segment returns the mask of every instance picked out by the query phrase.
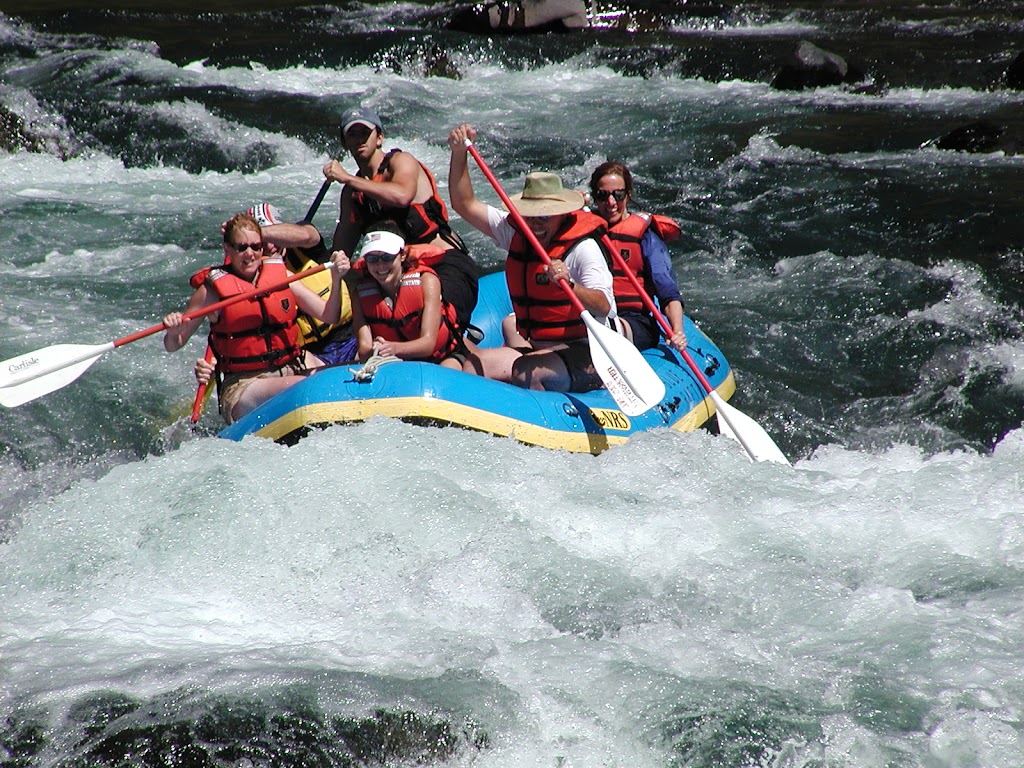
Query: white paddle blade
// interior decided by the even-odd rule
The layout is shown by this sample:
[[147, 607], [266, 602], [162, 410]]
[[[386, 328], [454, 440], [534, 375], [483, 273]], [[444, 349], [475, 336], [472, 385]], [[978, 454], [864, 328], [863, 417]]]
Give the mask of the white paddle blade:
[[790, 462], [763, 428], [754, 420], [729, 404], [713, 390], [709, 394], [717, 410], [719, 430], [720, 434], [739, 442], [751, 460], [757, 462], [767, 461], [791, 466]]
[[605, 386], [623, 413], [630, 416], [642, 414], [659, 403], [665, 396], [665, 385], [638, 349], [626, 338], [595, 320], [587, 310], [580, 314], [589, 332], [590, 351], [595, 368]]
[[113, 348], [113, 343], [100, 345], [55, 345], [0, 362], [0, 404], [6, 407], [16, 407], [63, 387], [75, 380], [103, 354]]

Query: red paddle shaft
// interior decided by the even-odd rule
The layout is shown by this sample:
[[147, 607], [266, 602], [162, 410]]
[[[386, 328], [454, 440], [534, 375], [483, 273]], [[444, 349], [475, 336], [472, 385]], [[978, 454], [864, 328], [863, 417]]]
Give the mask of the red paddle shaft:
[[[465, 143], [468, 150], [509, 211], [515, 222], [536, 252], [545, 264], [550, 265], [552, 260], [503, 189], [491, 170], [471, 142], [467, 139]], [[565, 278], [558, 280], [560, 286], [566, 293], [576, 310], [580, 312], [586, 311], [585, 307]]]
[[[666, 339], [670, 339], [673, 334], [673, 329], [634, 273], [628, 266], [623, 258], [608, 236], [604, 234], [603, 241], [606, 247], [611, 253], [616, 265], [626, 276], [658, 323]], [[712, 391], [713, 387], [685, 349], [679, 352], [706, 392]]]
[[[253, 298], [279, 290], [296, 281], [333, 267], [329, 262], [294, 275], [270, 285], [254, 289], [244, 293], [224, 299], [204, 308], [199, 309], [183, 314], [183, 320], [190, 320], [211, 314], [225, 307], [244, 300]], [[161, 323], [115, 340], [111, 344], [115, 348], [131, 343], [159, 332], [167, 328]]]

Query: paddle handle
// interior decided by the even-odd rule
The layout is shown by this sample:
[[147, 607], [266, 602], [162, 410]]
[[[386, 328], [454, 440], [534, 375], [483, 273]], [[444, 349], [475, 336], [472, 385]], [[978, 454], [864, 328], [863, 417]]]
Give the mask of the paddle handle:
[[[511, 216], [530, 244], [545, 264], [550, 265], [552, 260], [500, 184], [469, 138], [465, 139], [465, 145], [483, 173], [509, 211]], [[562, 278], [558, 281], [559, 285], [566, 293], [575, 308], [579, 312], [585, 312], [586, 308], [566, 279]]]
[[[197, 389], [193, 404], [190, 420], [194, 424], [198, 422], [202, 411], [206, 393], [208, 382], [197, 384]], [[212, 361], [214, 354], [211, 346], [208, 343], [204, 358], [208, 363]]]
[[[267, 286], [261, 287], [224, 299], [206, 307], [188, 312], [183, 315], [183, 320], [186, 321], [208, 315], [233, 304], [279, 290], [296, 281], [300, 280], [327, 269], [331, 269], [335, 266], [332, 261], [293, 275], [287, 278]], [[116, 348], [155, 334], [167, 328], [161, 323], [110, 342]]]

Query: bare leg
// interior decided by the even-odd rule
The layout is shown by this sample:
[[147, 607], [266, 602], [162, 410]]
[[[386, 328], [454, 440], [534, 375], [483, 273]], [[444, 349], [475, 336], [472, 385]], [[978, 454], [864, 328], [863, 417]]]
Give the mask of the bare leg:
[[618, 317], [618, 329], [623, 336], [632, 342], [633, 340], [633, 332], [630, 323], [621, 317]]
[[546, 351], [538, 351], [526, 354], [515, 360], [512, 369], [510, 382], [517, 386], [534, 390], [568, 391], [571, 385], [571, 378], [564, 362], [560, 356], [554, 352]]
[[285, 376], [259, 379], [246, 388], [238, 402], [231, 411], [232, 419], [236, 421], [262, 404], [278, 393], [301, 381], [305, 377], [295, 376]]
[[522, 357], [522, 353], [517, 350], [507, 347], [499, 347], [497, 348], [479, 348], [467, 359], [463, 366], [465, 372], [484, 376], [491, 379], [506, 382], [511, 381], [513, 365], [518, 358]]
[[[288, 375], [259, 378], [247, 387], [231, 411], [233, 422], [237, 420], [280, 392], [297, 383], [305, 377], [294, 373], [289, 367], [280, 371]], [[308, 351], [303, 351], [302, 364], [309, 370], [325, 366], [323, 361], [315, 355]]]

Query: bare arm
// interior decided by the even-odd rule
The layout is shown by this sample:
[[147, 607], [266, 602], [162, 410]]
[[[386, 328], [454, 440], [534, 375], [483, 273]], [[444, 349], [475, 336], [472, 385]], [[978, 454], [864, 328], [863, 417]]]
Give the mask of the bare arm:
[[380, 181], [349, 173], [336, 161], [329, 162], [324, 168], [325, 177], [340, 182], [350, 189], [370, 195], [384, 207], [406, 207], [414, 201], [419, 179], [420, 167], [415, 157], [408, 153], [399, 151], [392, 155], [388, 165], [390, 177]]
[[464, 124], [452, 129], [448, 141], [451, 152], [448, 183], [450, 199], [453, 209], [472, 226], [489, 237], [493, 236], [488, 217], [488, 205], [477, 199], [473, 190], [468, 168], [466, 140], [474, 141], [477, 133], [470, 125]]
[[[603, 317], [607, 315], [611, 309], [611, 305], [605, 292], [599, 289], [593, 288], [589, 288], [578, 282], [572, 286], [574, 293], [588, 311], [593, 315]], [[562, 262], [556, 260], [552, 262], [552, 267]]]
[[421, 168], [415, 157], [408, 152], [400, 151], [391, 155], [388, 165], [389, 178], [379, 181], [374, 181], [360, 177], [351, 182], [355, 189], [373, 197], [384, 207], [407, 207], [415, 201], [418, 187]]
[[[204, 320], [205, 316], [184, 320], [183, 315], [212, 305], [218, 299], [204, 284], [195, 290], [186, 307], [185, 313], [177, 312], [170, 313], [164, 317], [163, 322], [166, 330], [163, 342], [166, 351], [173, 352], [183, 347], [195, 332]], [[211, 323], [215, 319], [211, 317]]]
[[683, 306], [681, 302], [673, 300], [667, 303], [664, 308], [665, 313], [669, 320], [673, 331], [672, 336], [668, 341], [670, 345], [679, 351], [683, 351], [687, 345], [687, 341], [684, 330], [683, 321]]
[[371, 329], [366, 322], [359, 299], [357, 281], [346, 282], [350, 295], [352, 310], [352, 323], [357, 344], [357, 358], [364, 363], [373, 353], [373, 341]]
[[326, 300], [299, 281], [292, 283], [291, 287], [300, 308], [308, 314], [328, 324], [335, 324], [340, 320], [341, 298], [341, 280], [350, 268], [350, 260], [344, 251], [334, 251], [331, 261], [333, 263], [331, 291]]
[[[603, 253], [595, 240], [587, 239], [577, 244], [566, 256], [564, 266], [575, 282], [574, 291], [587, 310], [600, 319], [606, 317], [613, 307], [613, 283], [612, 276], [605, 262]], [[553, 267], [559, 264], [557, 260], [552, 262]]]
[[271, 243], [281, 249], [298, 247], [307, 249], [315, 247], [320, 243], [321, 237], [319, 232], [312, 224], [298, 224], [282, 223], [261, 227], [264, 240]]

